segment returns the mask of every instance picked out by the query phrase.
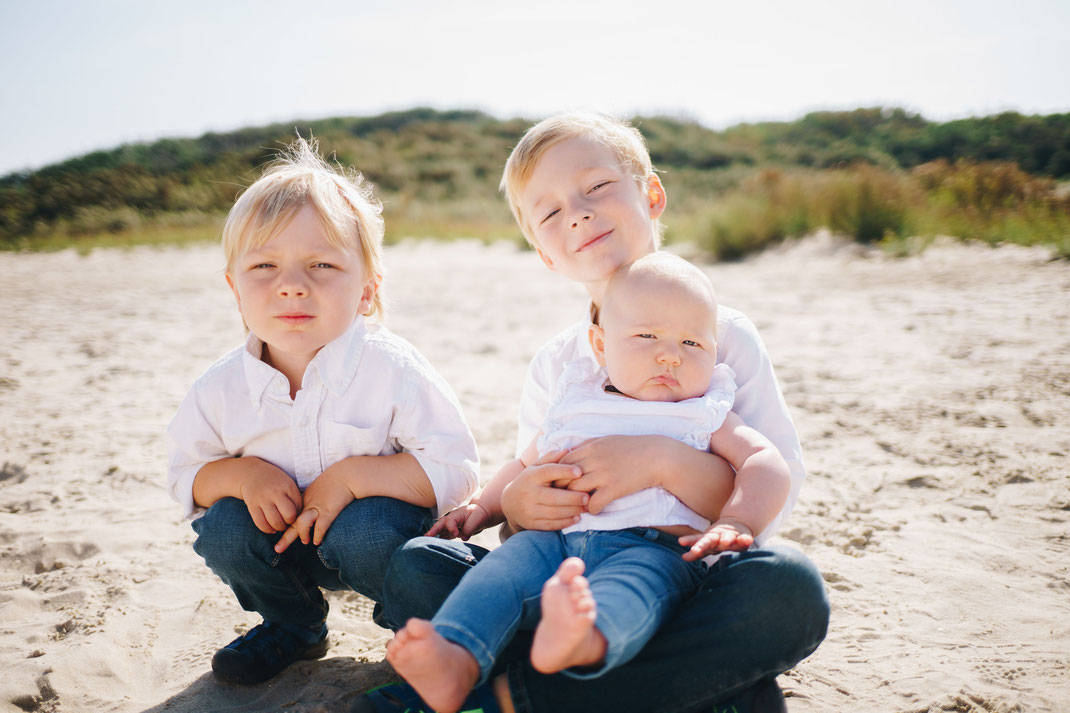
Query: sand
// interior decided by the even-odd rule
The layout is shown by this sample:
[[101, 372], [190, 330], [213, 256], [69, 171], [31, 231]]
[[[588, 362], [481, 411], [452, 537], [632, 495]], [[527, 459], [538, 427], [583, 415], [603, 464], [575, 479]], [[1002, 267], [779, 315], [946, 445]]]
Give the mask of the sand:
[[[799, 430], [810, 474], [795, 514], [778, 539], [806, 550], [824, 573], [834, 611], [828, 638], [815, 655], [781, 678], [791, 712], [1067, 711], [1070, 699], [1070, 263], [1050, 261], [1045, 250], [939, 244], [920, 257], [893, 259], [825, 237], [796, 243], [737, 264], [707, 266], [724, 303], [746, 311], [760, 327]], [[355, 595], [331, 594], [332, 647], [326, 660], [296, 665], [270, 684], [245, 689], [216, 686], [208, 669], [212, 652], [258, 619], [241, 610], [192, 550], [193, 532], [165, 491], [164, 428], [192, 379], [241, 339], [241, 325], [222, 279], [216, 246], [45, 254], [0, 255], [0, 607], [0, 711], [343, 711], [355, 693], [394, 677], [383, 656], [387, 633], [370, 622], [368, 602]], [[410, 243], [387, 250], [390, 327], [416, 344], [455, 387], [480, 445], [484, 480], [512, 453], [515, 406], [526, 361], [542, 342], [583, 313], [582, 290], [544, 269], [534, 254], [502, 245]]]

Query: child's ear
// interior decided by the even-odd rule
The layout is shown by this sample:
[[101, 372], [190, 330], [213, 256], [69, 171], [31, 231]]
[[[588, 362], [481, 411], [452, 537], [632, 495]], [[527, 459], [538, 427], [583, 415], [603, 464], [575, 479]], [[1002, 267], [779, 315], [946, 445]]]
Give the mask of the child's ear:
[[378, 273], [369, 277], [363, 288], [360, 301], [356, 312], [360, 315], [367, 315], [372, 306], [375, 296], [381, 283], [382, 276]]
[[604, 329], [598, 325], [591, 325], [589, 329], [589, 340], [596, 360], [600, 366], [605, 367], [606, 365], [604, 352], [605, 344]]
[[667, 205], [667, 195], [659, 177], [655, 174], [651, 174], [647, 179], [647, 197], [649, 204], [650, 214], [651, 220], [658, 219], [664, 212]]
[[548, 269], [555, 271], [554, 265], [551, 259], [539, 248], [535, 247], [536, 252]]
[[241, 302], [240, 295], [238, 291], [234, 280], [232, 276], [229, 272], [225, 272], [225, 279], [234, 296], [238, 306], [240, 312], [241, 310]]

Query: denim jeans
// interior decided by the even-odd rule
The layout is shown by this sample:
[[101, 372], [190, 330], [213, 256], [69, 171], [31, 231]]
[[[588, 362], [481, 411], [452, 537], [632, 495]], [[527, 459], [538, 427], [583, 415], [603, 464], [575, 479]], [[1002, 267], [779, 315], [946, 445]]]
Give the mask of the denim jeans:
[[242, 609], [260, 614], [264, 620], [283, 626], [303, 638], [313, 640], [323, 635], [328, 606], [319, 588], [355, 591], [377, 602], [382, 602], [385, 570], [392, 553], [408, 539], [426, 531], [431, 519], [429, 510], [386, 497], [372, 497], [353, 501], [345, 508], [331, 525], [319, 546], [303, 545], [298, 539], [281, 555], [272, 549], [282, 533], [267, 534], [256, 528], [244, 502], [234, 498], [221, 499], [191, 525], [198, 535], [193, 547], [214, 573], [233, 590]]
[[598, 667], [561, 672], [577, 678], [595, 678], [633, 658], [684, 598], [695, 590], [706, 568], [701, 562], [685, 562], [681, 556], [687, 549], [678, 545], [675, 538], [651, 528], [635, 528], [626, 530], [584, 531], [571, 533], [530, 531], [519, 533], [483, 558], [462, 580], [431, 621], [441, 636], [467, 649], [478, 662], [483, 683], [500, 654], [519, 628], [534, 629], [540, 619], [542, 587], [567, 557], [581, 557], [597, 608], [596, 626], [607, 640], [606, 660]]
[[[707, 571], [696, 592], [683, 602], [646, 646], [630, 661], [595, 680], [581, 680], [561, 675], [543, 675], [534, 670], [527, 659], [527, 643], [521, 633], [499, 658], [498, 670], [506, 673], [513, 701], [519, 713], [564, 713], [603, 710], [643, 713], [650, 711], [687, 712], [712, 710], [714, 705], [733, 706], [741, 713], [748, 709], [737, 701], [746, 697], [748, 689], [793, 667], [816, 649], [828, 630], [829, 606], [821, 575], [806, 557], [790, 547], [769, 547], [723, 556]], [[396, 551], [390, 562], [384, 586], [384, 608], [389, 619], [402, 622], [409, 616], [431, 618], [464, 573], [487, 554], [485, 549], [459, 541], [417, 538]], [[478, 610], [481, 602], [469, 602]]]

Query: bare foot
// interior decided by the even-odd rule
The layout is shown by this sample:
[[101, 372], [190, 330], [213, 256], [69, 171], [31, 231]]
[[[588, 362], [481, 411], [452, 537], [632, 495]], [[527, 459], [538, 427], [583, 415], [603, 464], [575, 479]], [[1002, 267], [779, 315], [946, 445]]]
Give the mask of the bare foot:
[[423, 700], [440, 713], [453, 713], [458, 710], [479, 678], [479, 669], [474, 657], [464, 648], [449, 641], [437, 633], [429, 621], [420, 619], [410, 619], [405, 626], [387, 645], [386, 657], [396, 670], [419, 694]]
[[535, 631], [531, 652], [531, 661], [534, 668], [543, 673], [554, 673], [570, 667], [596, 664], [604, 660], [607, 644], [603, 635], [595, 628], [596, 606], [587, 581], [583, 576], [584, 564], [580, 558], [571, 557], [565, 560], [554, 575], [544, 584], [541, 601], [541, 619]]

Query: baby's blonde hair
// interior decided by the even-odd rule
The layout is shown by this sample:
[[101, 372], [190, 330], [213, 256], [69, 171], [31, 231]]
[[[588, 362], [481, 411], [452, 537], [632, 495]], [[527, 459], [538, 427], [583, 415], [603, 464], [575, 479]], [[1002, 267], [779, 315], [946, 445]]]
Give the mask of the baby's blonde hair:
[[[232, 270], [239, 256], [268, 242], [287, 226], [297, 212], [306, 205], [314, 209], [327, 239], [332, 246], [360, 255], [369, 277], [373, 275], [378, 286], [383, 277], [382, 244], [384, 229], [381, 204], [374, 198], [372, 189], [360, 173], [327, 163], [319, 154], [317, 141], [299, 138], [284, 149], [256, 181], [243, 192], [230, 211], [223, 229], [222, 240], [228, 273]], [[381, 291], [377, 289], [367, 316], [381, 316], [383, 309]]]
[[[637, 129], [622, 121], [604, 114], [589, 112], [573, 112], [554, 115], [539, 122], [528, 129], [507, 160], [499, 188], [505, 195], [513, 215], [529, 243], [535, 243], [519, 205], [519, 194], [527, 184], [538, 162], [549, 148], [563, 141], [580, 137], [589, 138], [602, 144], [614, 152], [622, 168], [633, 177], [642, 190], [646, 188], [648, 178], [654, 170], [645, 140]], [[656, 239], [660, 239], [661, 227], [655, 220], [654, 231]]]

